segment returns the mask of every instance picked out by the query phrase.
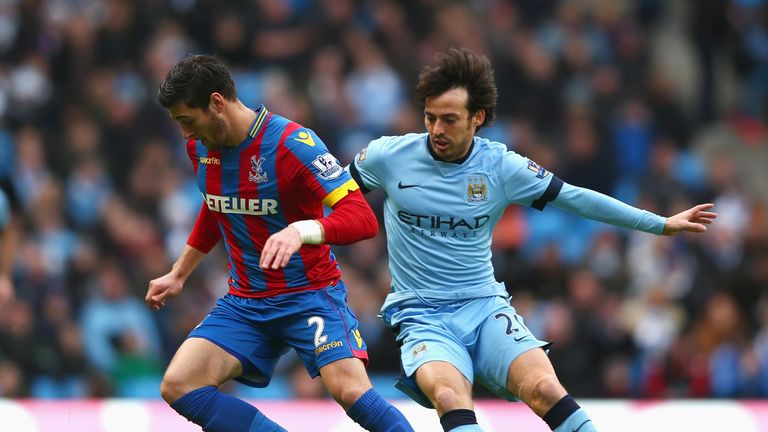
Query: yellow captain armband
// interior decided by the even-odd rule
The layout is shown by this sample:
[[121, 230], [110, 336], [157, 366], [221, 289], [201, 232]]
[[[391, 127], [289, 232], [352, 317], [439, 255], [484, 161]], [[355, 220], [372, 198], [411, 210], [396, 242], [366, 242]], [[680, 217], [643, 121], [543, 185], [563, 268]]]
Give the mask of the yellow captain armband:
[[324, 198], [322, 202], [324, 206], [331, 208], [339, 201], [353, 191], [360, 189], [359, 185], [357, 183], [354, 179], [350, 179], [330, 193]]

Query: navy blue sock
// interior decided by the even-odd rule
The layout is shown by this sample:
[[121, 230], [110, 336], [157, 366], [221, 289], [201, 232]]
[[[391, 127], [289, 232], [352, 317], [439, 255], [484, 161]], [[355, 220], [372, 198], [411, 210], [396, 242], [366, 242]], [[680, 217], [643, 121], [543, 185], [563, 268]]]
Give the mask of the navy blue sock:
[[351, 406], [347, 412], [348, 416], [367, 430], [373, 432], [413, 432], [413, 429], [401, 412], [381, 397], [372, 387], [365, 393]]
[[235, 397], [219, 391], [213, 386], [207, 386], [192, 391], [186, 394], [173, 403], [171, 407], [190, 421], [201, 426], [205, 432], [237, 432], [241, 431], [256, 432], [286, 432], [286, 430], [270, 420], [255, 407]]
[[572, 396], [566, 395], [551, 408], [542, 418], [552, 430], [557, 432], [564, 431], [591, 432], [596, 430], [594, 425], [585, 411], [576, 402]]
[[440, 418], [440, 422], [445, 432], [452, 431], [464, 430], [468, 431], [473, 430], [481, 430], [478, 425], [474, 411], [469, 409], [454, 409], [443, 414]]

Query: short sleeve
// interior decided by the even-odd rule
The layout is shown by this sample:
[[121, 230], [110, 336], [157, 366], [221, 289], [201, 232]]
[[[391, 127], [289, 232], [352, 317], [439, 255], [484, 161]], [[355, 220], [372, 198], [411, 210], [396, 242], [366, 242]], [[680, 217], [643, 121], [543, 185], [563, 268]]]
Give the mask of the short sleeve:
[[300, 127], [291, 133], [286, 140], [286, 147], [305, 169], [300, 170], [304, 175], [304, 183], [316, 198], [322, 201], [325, 206], [331, 207], [350, 192], [360, 188], [348, 172], [344, 170], [335, 156], [331, 154], [323, 141], [310, 129]]
[[[503, 157], [501, 167], [505, 194], [509, 203], [530, 206], [540, 209], [537, 203], [550, 193], [550, 184], [562, 183], [557, 177], [535, 162], [512, 151], [507, 151]], [[546, 201], [550, 201], [556, 197], [556, 191], [554, 197], [547, 197]]]
[[383, 181], [385, 177], [385, 167], [383, 162], [387, 159], [383, 154], [386, 147], [386, 138], [380, 138], [370, 142], [368, 146], [360, 151], [355, 157], [353, 163], [355, 170], [359, 175], [359, 179], [364, 183], [359, 185], [369, 190], [379, 189], [383, 187]]

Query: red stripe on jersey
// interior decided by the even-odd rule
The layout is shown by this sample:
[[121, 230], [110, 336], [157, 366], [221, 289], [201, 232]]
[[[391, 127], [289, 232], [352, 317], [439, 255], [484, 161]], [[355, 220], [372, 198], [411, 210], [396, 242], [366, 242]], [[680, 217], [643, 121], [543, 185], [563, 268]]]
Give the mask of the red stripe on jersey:
[[[239, 280], [247, 284], [248, 277], [243, 264], [242, 247], [236, 242], [236, 238], [233, 234], [231, 224], [224, 213], [214, 212], [217, 219], [224, 231], [223, 236], [224, 240], [228, 246], [230, 258], [228, 265], [230, 271], [234, 262], [235, 267], [235, 272]], [[206, 193], [214, 195], [222, 195], [222, 179], [223, 161], [218, 164], [206, 164]], [[220, 151], [209, 151], [207, 156], [222, 159]], [[231, 292], [234, 288], [234, 280], [230, 277], [228, 282]]]
[[[255, 156], [258, 159], [261, 153], [261, 145], [268, 124], [273, 114], [269, 113], [257, 135], [250, 145], [243, 150], [240, 156], [240, 177], [238, 186], [241, 196], [245, 194], [250, 198], [258, 198], [258, 184], [249, 180], [247, 173], [251, 170], [251, 158]], [[261, 297], [274, 295], [273, 291], [274, 287], [284, 287], [286, 283], [283, 269], [274, 270], [270, 269], [258, 269], [263, 272], [266, 286], [263, 292], [255, 291], [251, 290], [234, 292], [230, 289], [230, 293], [242, 296], [254, 297]], [[264, 245], [270, 234], [268, 226], [263, 218], [255, 216], [245, 216], [244, 219], [249, 237], [259, 251], [263, 250]]]
[[[278, 178], [278, 189], [280, 197], [291, 197], [280, 201], [283, 213], [288, 224], [299, 220], [312, 219], [320, 219], [324, 217], [322, 201], [325, 197], [312, 194], [324, 190], [307, 166], [294, 155], [285, 145], [285, 138], [301, 126], [292, 122], [286, 127], [278, 148], [278, 164], [281, 174]], [[330, 259], [330, 247], [324, 244], [316, 245], [305, 244], [300, 248], [299, 253], [304, 264], [306, 275], [312, 287], [318, 288], [326, 287], [342, 277], [335, 261]]]

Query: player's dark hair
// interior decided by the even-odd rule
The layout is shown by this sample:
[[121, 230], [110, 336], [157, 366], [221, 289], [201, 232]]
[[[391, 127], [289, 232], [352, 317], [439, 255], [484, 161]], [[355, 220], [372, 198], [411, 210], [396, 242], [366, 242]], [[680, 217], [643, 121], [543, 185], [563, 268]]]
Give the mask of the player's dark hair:
[[491, 125], [495, 118], [496, 113], [497, 91], [493, 70], [489, 59], [485, 56], [477, 54], [465, 48], [458, 49], [452, 48], [445, 52], [435, 55], [435, 64], [424, 68], [420, 73], [418, 83], [415, 90], [417, 101], [423, 108], [427, 97], [438, 96], [454, 88], [466, 88], [468, 95], [467, 109], [471, 115], [481, 110], [485, 110], [485, 120], [478, 128]]
[[177, 103], [182, 102], [191, 108], [200, 108], [207, 111], [211, 93], [218, 92], [228, 100], [236, 100], [236, 94], [235, 86], [228, 69], [221, 61], [211, 55], [190, 55], [176, 64], [168, 72], [158, 91], [158, 101], [163, 107], [168, 108]]

